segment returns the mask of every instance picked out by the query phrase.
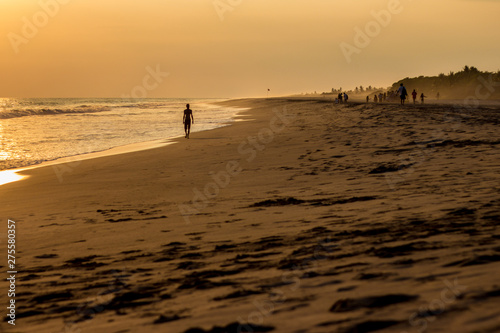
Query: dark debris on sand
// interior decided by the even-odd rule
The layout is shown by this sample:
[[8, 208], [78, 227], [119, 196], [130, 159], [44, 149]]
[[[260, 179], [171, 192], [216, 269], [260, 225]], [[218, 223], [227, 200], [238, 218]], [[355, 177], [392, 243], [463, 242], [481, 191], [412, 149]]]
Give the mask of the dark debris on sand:
[[391, 305], [415, 300], [419, 297], [414, 295], [398, 294], [390, 294], [388, 295], [376, 296], [360, 298], [350, 298], [342, 299], [333, 304], [329, 311], [334, 313], [354, 311], [363, 308], [380, 308]]
[[154, 324], [161, 324], [170, 322], [175, 321], [182, 319], [184, 318], [177, 315], [169, 316], [160, 315], [160, 317], [154, 321]]
[[340, 204], [346, 204], [350, 203], [374, 200], [379, 197], [373, 196], [362, 196], [360, 197], [338, 198], [327, 198], [308, 200], [304, 200], [298, 199], [291, 197], [287, 198], [283, 198], [272, 200], [271, 199], [255, 203], [248, 207], [266, 207], [281, 206], [294, 205], [309, 204], [315, 206], [328, 206]]
[[294, 205], [298, 205], [304, 203], [304, 201], [291, 197], [287, 198], [283, 198], [272, 200], [267, 200], [255, 203], [250, 206], [251, 207], [264, 207], [279, 206]]
[[262, 326], [250, 324], [240, 324], [236, 322], [230, 324], [225, 327], [221, 327], [217, 326], [214, 327], [210, 330], [205, 330], [198, 328], [192, 328], [185, 331], [184, 333], [240, 333], [263, 332], [270, 332], [274, 330], [274, 327], [270, 326]]
[[380, 174], [390, 172], [395, 172], [406, 169], [411, 167], [415, 163], [396, 165], [398, 164], [392, 163], [386, 163], [388, 164], [383, 164], [373, 169], [368, 173], [371, 174]]
[[375, 196], [363, 196], [359, 197], [354, 197], [342, 199], [318, 199], [309, 201], [312, 205], [317, 206], [327, 206], [339, 204], [346, 204], [350, 203], [359, 202], [369, 201], [377, 199], [377, 197]]
[[457, 148], [461, 148], [469, 146], [490, 145], [496, 145], [500, 144], [500, 141], [475, 140], [444, 140], [444, 141], [436, 143], [432, 143], [427, 145], [428, 148], [439, 147], [447, 147], [449, 146]]
[[379, 320], [375, 321], [367, 321], [356, 324], [354, 326], [344, 329], [339, 332], [344, 333], [365, 333], [377, 331], [393, 326], [400, 323], [398, 321], [390, 320], [377, 321]]
[[239, 290], [225, 296], [222, 296], [214, 298], [215, 302], [216, 301], [231, 299], [240, 298], [252, 295], [256, 295], [264, 293], [260, 291], [250, 290]]

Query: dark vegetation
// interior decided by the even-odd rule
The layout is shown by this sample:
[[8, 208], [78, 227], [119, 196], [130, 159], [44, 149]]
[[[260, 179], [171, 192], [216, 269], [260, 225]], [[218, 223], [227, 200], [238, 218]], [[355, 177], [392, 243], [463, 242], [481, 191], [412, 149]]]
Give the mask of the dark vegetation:
[[436, 98], [438, 91], [441, 99], [463, 99], [470, 96], [476, 99], [500, 99], [500, 71], [494, 72], [481, 71], [474, 67], [465, 66], [460, 72], [451, 72], [447, 75], [442, 73], [437, 76], [423, 76], [412, 78], [406, 78], [394, 83], [388, 90], [397, 90], [401, 82], [405, 85], [410, 93], [415, 89], [419, 94], [422, 92], [430, 98]]
[[[372, 96], [376, 94], [397, 90], [402, 82], [407, 89], [409, 94], [415, 89], [420, 99], [420, 93], [424, 93], [427, 98], [436, 99], [439, 92], [439, 99], [459, 99], [472, 98], [482, 100], [489, 100], [500, 99], [500, 70], [496, 72], [481, 71], [473, 66], [465, 66], [462, 70], [458, 72], [451, 71], [447, 74], [442, 73], [437, 76], [422, 76], [410, 78], [408, 77], [393, 83], [392, 86], [385, 88], [378, 88], [370, 86], [366, 87], [360, 86], [344, 92], [350, 95], [355, 95]], [[334, 96], [341, 92], [345, 91], [341, 88], [338, 89], [332, 88], [331, 92], [324, 92], [323, 95], [330, 95]]]

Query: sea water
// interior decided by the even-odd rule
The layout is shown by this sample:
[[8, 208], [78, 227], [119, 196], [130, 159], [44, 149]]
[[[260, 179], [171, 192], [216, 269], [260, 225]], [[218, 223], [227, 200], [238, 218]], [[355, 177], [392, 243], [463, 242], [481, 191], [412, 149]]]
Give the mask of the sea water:
[[0, 170], [15, 169], [71, 156], [103, 151], [116, 147], [138, 143], [184, 136], [183, 113], [186, 103], [190, 103], [195, 122], [191, 129], [192, 133], [224, 126], [234, 121], [239, 109], [219, 106], [211, 104], [222, 99], [137, 99], [133, 100], [115, 99], [22, 99], [2, 98], [0, 102]]

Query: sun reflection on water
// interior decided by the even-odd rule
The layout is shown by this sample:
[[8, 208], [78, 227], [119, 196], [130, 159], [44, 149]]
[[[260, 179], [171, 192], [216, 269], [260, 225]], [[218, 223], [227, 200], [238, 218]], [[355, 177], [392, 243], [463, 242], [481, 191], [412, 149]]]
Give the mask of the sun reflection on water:
[[17, 170], [7, 170], [5, 171], [0, 171], [0, 185], [2, 185], [13, 182], [21, 180], [27, 177], [17, 174]]

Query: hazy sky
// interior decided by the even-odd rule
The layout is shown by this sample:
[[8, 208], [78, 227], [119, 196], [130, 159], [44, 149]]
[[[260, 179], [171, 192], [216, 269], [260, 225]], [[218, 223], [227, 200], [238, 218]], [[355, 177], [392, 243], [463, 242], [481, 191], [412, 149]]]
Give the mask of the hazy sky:
[[[482, 70], [497, 71], [500, 67], [499, 19], [500, 1], [492, 0], [141, 0], [0, 0], [0, 97], [118, 97], [132, 94], [150, 97], [230, 97], [263, 96], [269, 87], [273, 95], [329, 90], [333, 87], [353, 88], [358, 85], [387, 86], [406, 76], [432, 75], [460, 70], [464, 65], [475, 66]], [[373, 13], [381, 12], [378, 23]], [[363, 36], [358, 32], [368, 30], [368, 36]]]

